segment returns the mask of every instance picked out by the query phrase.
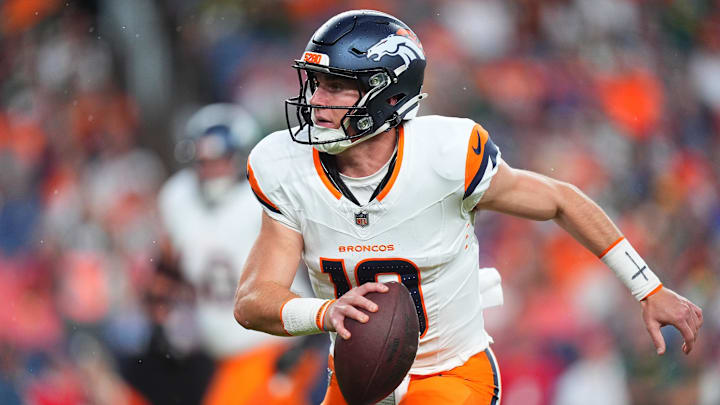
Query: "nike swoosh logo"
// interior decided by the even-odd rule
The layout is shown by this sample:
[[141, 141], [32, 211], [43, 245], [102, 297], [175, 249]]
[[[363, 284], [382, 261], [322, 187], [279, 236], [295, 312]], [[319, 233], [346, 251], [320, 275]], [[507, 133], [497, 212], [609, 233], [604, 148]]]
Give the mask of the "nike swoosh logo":
[[481, 139], [479, 132], [479, 131], [476, 130], [475, 132], [477, 136], [478, 143], [477, 145], [479, 146], [472, 148], [474, 152], [476, 155], [480, 155], [481, 151], [480, 145]]

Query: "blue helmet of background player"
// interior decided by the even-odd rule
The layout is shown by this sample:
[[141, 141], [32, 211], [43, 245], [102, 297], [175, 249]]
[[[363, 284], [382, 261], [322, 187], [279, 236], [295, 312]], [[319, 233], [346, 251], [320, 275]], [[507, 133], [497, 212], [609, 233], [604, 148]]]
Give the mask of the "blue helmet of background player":
[[257, 124], [250, 114], [238, 105], [226, 103], [215, 103], [201, 108], [191, 116], [186, 125], [183, 138], [176, 146], [176, 157], [182, 163], [191, 163], [196, 174], [200, 191], [203, 197], [210, 203], [218, 203], [230, 189], [239, 181], [243, 180], [244, 160], [249, 151], [259, 139], [259, 129]]
[[200, 159], [211, 158], [218, 153], [231, 155], [236, 153], [245, 154], [258, 142], [260, 130], [257, 122], [245, 109], [238, 105], [230, 103], [214, 103], [202, 107], [194, 112], [187, 120], [180, 134], [175, 153], [178, 161], [183, 164], [196, 161]]
[[[413, 118], [417, 112], [419, 100], [426, 96], [421, 91], [426, 63], [423, 49], [417, 37], [407, 25], [388, 14], [369, 10], [357, 10], [342, 13], [331, 18], [314, 33], [302, 56], [292, 65], [298, 72], [300, 91], [298, 96], [286, 100], [286, 114], [288, 126], [293, 140], [300, 143], [313, 145], [322, 152], [338, 153], [350, 146], [398, 125], [404, 120]], [[315, 76], [319, 72], [356, 81], [361, 96], [353, 106], [323, 106], [311, 105], [308, 100], [316, 88]], [[313, 124], [313, 110], [318, 108], [349, 109], [339, 129], [328, 129]], [[292, 127], [295, 120], [300, 127]]]

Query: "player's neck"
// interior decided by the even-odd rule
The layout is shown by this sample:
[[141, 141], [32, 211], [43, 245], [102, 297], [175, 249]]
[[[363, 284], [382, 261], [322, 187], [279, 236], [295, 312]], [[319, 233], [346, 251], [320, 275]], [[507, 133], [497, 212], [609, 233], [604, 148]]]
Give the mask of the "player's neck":
[[336, 160], [339, 172], [350, 177], [364, 177], [372, 175], [382, 168], [391, 158], [395, 150], [397, 141], [396, 128], [393, 128], [386, 131], [356, 145], [337, 155]]

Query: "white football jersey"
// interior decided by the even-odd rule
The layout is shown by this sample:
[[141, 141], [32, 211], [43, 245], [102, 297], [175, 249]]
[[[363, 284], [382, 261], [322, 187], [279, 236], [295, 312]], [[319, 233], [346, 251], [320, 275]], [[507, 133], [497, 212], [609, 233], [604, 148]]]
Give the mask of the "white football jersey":
[[273, 336], [246, 329], [237, 324], [233, 315], [234, 295], [245, 260], [260, 230], [261, 210], [247, 182], [238, 182], [217, 206], [210, 208], [201, 196], [197, 177], [193, 169], [184, 169], [172, 176], [164, 185], [159, 195], [159, 208], [162, 221], [175, 251], [179, 253], [180, 269], [184, 277], [194, 286], [197, 296], [197, 320], [203, 340], [207, 348], [217, 357], [229, 356], [270, 340]]
[[308, 268], [314, 293], [321, 298], [337, 298], [353, 287], [369, 281], [400, 281], [408, 288], [414, 301], [420, 323], [420, 346], [410, 374], [432, 374], [459, 366], [473, 355], [487, 348], [490, 340], [484, 329], [481, 271], [495, 272], [479, 268], [478, 240], [475, 236], [473, 209], [487, 189], [496, 171], [500, 153], [483, 128], [471, 120], [436, 116], [425, 116], [406, 121], [399, 129], [397, 153], [389, 179], [377, 196], [366, 205], [358, 206], [340, 192], [324, 171], [319, 153], [313, 147], [292, 142], [286, 130], [274, 133], [261, 140], [248, 159], [248, 175], [252, 188], [268, 215], [302, 233], [304, 240], [303, 258]]

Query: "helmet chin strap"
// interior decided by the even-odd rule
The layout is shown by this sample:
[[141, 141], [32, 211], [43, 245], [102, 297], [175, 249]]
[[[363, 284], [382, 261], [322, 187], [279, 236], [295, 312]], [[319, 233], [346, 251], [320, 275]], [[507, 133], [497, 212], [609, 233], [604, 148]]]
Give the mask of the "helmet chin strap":
[[[333, 142], [314, 144], [313, 147], [319, 151], [333, 155], [336, 155], [343, 152], [349, 148], [373, 137], [374, 136], [386, 131], [390, 128], [390, 123], [385, 121], [378, 129], [371, 133], [352, 140], [348, 139], [344, 139]], [[334, 139], [342, 138], [346, 136], [344, 131], [338, 128], [330, 128], [314, 125], [310, 130], [312, 140], [318, 142]], [[415, 117], [419, 108], [418, 102], [427, 97], [427, 93], [421, 93], [406, 102], [402, 107], [398, 109], [397, 114], [402, 115], [405, 111], [410, 110], [405, 117], [405, 121]], [[315, 115], [313, 110], [311, 117], [315, 125]]]
[[[334, 128], [329, 128], [317, 126], [313, 126], [310, 130], [312, 135], [312, 140], [317, 141], [333, 139], [337, 139], [345, 136], [345, 134], [342, 130]], [[313, 145], [318, 151], [334, 155], [338, 154], [349, 148], [352, 144], [351, 140], [347, 139], [333, 142], [314, 144]], [[360, 142], [359, 138], [356, 142]]]
[[309, 129], [312, 142], [324, 142], [336, 139], [342, 139], [336, 142], [318, 143], [313, 145], [318, 151], [335, 155], [341, 153], [352, 145], [351, 139], [343, 139], [347, 136], [344, 131], [338, 128], [329, 128], [317, 125], [317, 122], [314, 109], [311, 113], [311, 118], [314, 125]]
[[[365, 135], [359, 138], [351, 139], [343, 139], [339, 141], [318, 144], [314, 144], [313, 147], [319, 151], [333, 155], [336, 155], [343, 152], [349, 148], [371, 138], [376, 135], [385, 131], [390, 127], [390, 123], [385, 123], [375, 131], [373, 133]], [[322, 140], [337, 139], [341, 137], [345, 137], [345, 132], [339, 129], [314, 126], [311, 130], [313, 140]]]

